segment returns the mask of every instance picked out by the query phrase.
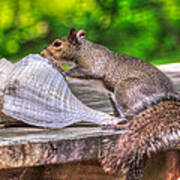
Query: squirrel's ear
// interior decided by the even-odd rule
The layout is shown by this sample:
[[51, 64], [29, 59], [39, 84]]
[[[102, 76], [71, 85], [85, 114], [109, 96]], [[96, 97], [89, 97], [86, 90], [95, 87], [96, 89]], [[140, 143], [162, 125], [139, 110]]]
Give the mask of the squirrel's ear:
[[72, 28], [69, 33], [68, 39], [71, 43], [75, 44], [79, 41], [77, 41], [76, 33], [76, 29], [74, 28]]
[[82, 39], [86, 38], [85, 37], [86, 32], [83, 30], [79, 30], [77, 33], [76, 37]]

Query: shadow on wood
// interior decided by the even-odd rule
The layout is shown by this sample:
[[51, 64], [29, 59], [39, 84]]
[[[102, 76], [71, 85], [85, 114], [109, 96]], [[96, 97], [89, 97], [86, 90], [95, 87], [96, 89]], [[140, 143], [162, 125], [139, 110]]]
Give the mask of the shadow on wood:
[[[90, 160], [86, 161], [74, 162], [62, 164], [49, 165], [36, 167], [24, 168], [19, 168], [4, 170], [0, 170], [0, 179], [3, 180], [124, 180], [124, 178], [117, 177], [112, 175], [105, 174], [99, 163], [95, 160]], [[145, 169], [144, 180], [165, 180], [166, 158], [166, 157], [165, 153], [158, 153], [160, 154], [153, 155], [151, 159], [149, 159]]]

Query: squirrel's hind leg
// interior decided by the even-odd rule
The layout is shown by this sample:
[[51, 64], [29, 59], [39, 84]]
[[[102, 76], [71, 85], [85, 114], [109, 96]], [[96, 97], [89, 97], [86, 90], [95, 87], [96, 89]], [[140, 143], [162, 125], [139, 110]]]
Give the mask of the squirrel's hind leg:
[[122, 118], [125, 118], [130, 119], [135, 116], [138, 112], [140, 110], [144, 108], [144, 105], [149, 103], [150, 100], [151, 102], [150, 96], [151, 98], [153, 94], [156, 93], [156, 89], [152, 89], [154, 88], [149, 84], [142, 83], [140, 79], [135, 77], [132, 77], [125, 79], [116, 85], [114, 91], [115, 103], [119, 113]]

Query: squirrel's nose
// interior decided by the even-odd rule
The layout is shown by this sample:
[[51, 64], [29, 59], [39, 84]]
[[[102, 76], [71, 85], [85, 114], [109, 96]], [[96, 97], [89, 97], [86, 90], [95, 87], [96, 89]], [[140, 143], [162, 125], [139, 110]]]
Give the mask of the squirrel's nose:
[[39, 53], [43, 56], [45, 56], [45, 50], [43, 50]]

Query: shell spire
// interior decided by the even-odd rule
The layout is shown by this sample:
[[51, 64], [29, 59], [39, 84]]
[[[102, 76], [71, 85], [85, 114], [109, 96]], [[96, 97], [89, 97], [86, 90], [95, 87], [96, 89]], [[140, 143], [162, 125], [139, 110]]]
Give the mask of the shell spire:
[[3, 92], [6, 86], [7, 79], [8, 75], [12, 70], [14, 66], [15, 65], [5, 59], [4, 58], [0, 60], [0, 97], [3, 96]]
[[66, 82], [62, 74], [60, 73], [48, 63], [48, 60], [43, 58], [38, 55], [29, 55], [17, 63], [8, 78], [9, 80], [5, 92], [3, 99], [3, 105], [2, 112], [7, 115], [14, 118], [22, 121], [28, 124], [42, 127], [51, 128], [62, 128], [77, 122], [82, 121], [92, 122], [101, 125], [116, 124], [122, 119], [114, 117], [102, 112], [94, 110], [90, 108], [85, 105], [73, 95]]
[[3, 58], [3, 59], [0, 60], [0, 122], [3, 122], [8, 120], [9, 121], [15, 121], [15, 119], [8, 117], [7, 119], [7, 116], [1, 111], [3, 106], [3, 98], [4, 92], [8, 82], [8, 76], [12, 71], [14, 67], [14, 64], [10, 62]]

